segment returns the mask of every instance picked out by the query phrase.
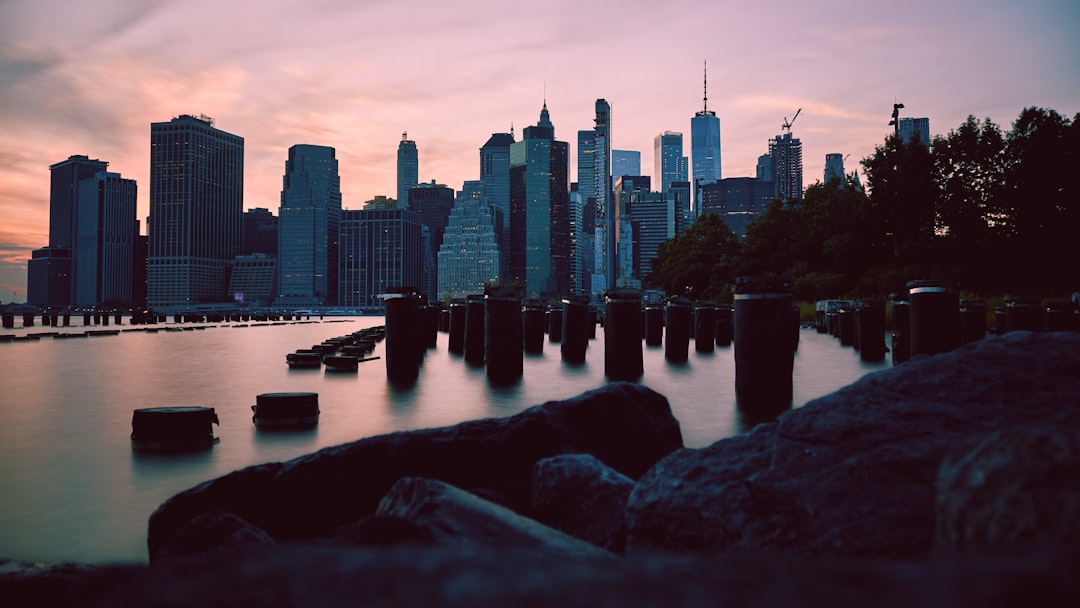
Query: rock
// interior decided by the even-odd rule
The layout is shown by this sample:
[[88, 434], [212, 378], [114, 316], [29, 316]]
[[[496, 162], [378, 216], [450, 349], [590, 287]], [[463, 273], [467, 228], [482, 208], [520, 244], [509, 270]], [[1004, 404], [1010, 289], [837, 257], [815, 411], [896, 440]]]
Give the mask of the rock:
[[587, 454], [574, 454], [548, 458], [537, 462], [533, 484], [533, 514], [538, 521], [568, 534], [617, 553], [622, 553], [625, 547], [626, 530], [624, 513], [627, 500], [634, 486], [634, 481], [607, 466], [594, 456]]
[[918, 562], [818, 559], [752, 555], [639, 555], [619, 559], [574, 557], [533, 551], [453, 547], [353, 547], [283, 545], [273, 549], [260, 549], [164, 563], [148, 568], [101, 568], [77, 580], [0, 579], [0, 603], [6, 606], [78, 606], [82, 608], [141, 606], [188, 608], [195, 606], [309, 607], [422, 608], [496, 606], [622, 608], [701, 608], [717, 606], [752, 606], [756, 608], [844, 607], [922, 608], [1045, 606], [1080, 606], [1080, 590], [1074, 578], [1080, 566], [1078, 555], [959, 556], [949, 559]]
[[162, 546], [157, 557], [161, 559], [201, 555], [256, 545], [273, 544], [274, 540], [264, 531], [231, 513], [215, 507], [200, 514], [179, 528]]
[[397, 480], [410, 475], [444, 481], [462, 489], [491, 498], [518, 513], [530, 514], [532, 472], [537, 460], [561, 454], [591, 453], [624, 475], [636, 480], [661, 458], [682, 446], [681, 434], [665, 397], [645, 387], [628, 383], [613, 383], [570, 399], [537, 405], [511, 417], [466, 422], [452, 427], [393, 433], [328, 448], [287, 462], [253, 466], [198, 485], [169, 499], [149, 517], [148, 548], [152, 563], [157, 557], [163, 542], [188, 521], [210, 508], [221, 508], [266, 531], [274, 540], [297, 540], [321, 537], [374, 513], [380, 500]]
[[704, 449], [681, 449], [665, 459], [638, 482], [627, 506], [628, 552], [658, 550], [739, 551], [841, 556], [914, 558], [929, 555], [934, 545], [935, 489], [939, 464], [956, 444], [993, 431], [1038, 422], [1080, 402], [1080, 334], [1018, 332], [980, 341], [940, 355], [915, 358], [899, 366], [866, 376], [856, 383], [792, 411], [746, 435], [723, 440]]
[[376, 515], [398, 517], [431, 531], [440, 542], [452, 545], [481, 546], [500, 549], [518, 549], [545, 552], [570, 556], [596, 557], [610, 554], [591, 544], [544, 525], [440, 481], [410, 477], [399, 480], [380, 503]]
[[989, 435], [976, 444], [960, 447], [947, 457], [939, 469], [937, 488], [937, 528], [935, 548], [939, 555], [961, 551], [996, 552], [1014, 552], [1051, 546], [1080, 544], [1080, 429], [1070, 424], [1053, 426], [1005, 429]]

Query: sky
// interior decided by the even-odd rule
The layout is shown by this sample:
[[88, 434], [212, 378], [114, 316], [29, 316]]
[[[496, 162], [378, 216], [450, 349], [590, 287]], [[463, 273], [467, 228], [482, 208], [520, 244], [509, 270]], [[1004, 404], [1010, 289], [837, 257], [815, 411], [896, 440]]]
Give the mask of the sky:
[[217, 128], [245, 138], [244, 208], [278, 208], [288, 147], [304, 143], [336, 148], [345, 209], [357, 209], [376, 195], [396, 196], [396, 148], [404, 132], [418, 144], [420, 181], [445, 184], [457, 190], [479, 175], [479, 149], [492, 133], [534, 125], [546, 100], [557, 139], [571, 143], [571, 180], [576, 179], [576, 131], [593, 128], [595, 98], [611, 102], [613, 148], [641, 151], [643, 174], [653, 175], [653, 137], [664, 130], [684, 133], [684, 155], [690, 156], [690, 118], [703, 107], [703, 65], [708, 63], [708, 106], [721, 120], [722, 177], [751, 176], [769, 141], [801, 109], [790, 130], [803, 144], [805, 187], [822, 179], [826, 153], [844, 153], [848, 173], [884, 141], [894, 101], [906, 105], [900, 116], [929, 117], [932, 135], [949, 133], [971, 115], [992, 120], [1006, 130], [1026, 106], [1047, 107], [1071, 117], [1080, 111], [1080, 2], [1073, 0], [910, 0], [906, 2], [819, 0], [548, 0], [536, 3], [478, 0], [227, 0], [0, 0], [0, 302], [25, 301], [26, 263], [33, 249], [48, 245], [49, 166], [77, 154], [109, 162], [109, 170], [138, 182], [138, 217], [146, 231], [150, 124], [186, 114], [211, 116]]

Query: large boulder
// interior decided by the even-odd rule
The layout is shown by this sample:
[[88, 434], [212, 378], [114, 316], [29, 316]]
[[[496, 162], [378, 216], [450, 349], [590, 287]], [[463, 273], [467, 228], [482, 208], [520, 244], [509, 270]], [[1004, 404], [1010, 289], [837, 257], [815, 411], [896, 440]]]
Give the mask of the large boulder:
[[227, 510], [277, 540], [297, 540], [321, 537], [372, 514], [394, 483], [403, 477], [416, 476], [444, 481], [526, 515], [530, 513], [532, 473], [537, 460], [561, 454], [590, 453], [633, 480], [639, 478], [662, 457], [683, 446], [680, 430], [665, 397], [643, 386], [627, 383], [613, 383], [570, 399], [537, 405], [511, 417], [466, 422], [452, 427], [393, 433], [328, 448], [287, 462], [250, 467], [198, 485], [167, 500], [149, 517], [148, 554], [153, 562], [180, 527], [209, 509]]
[[758, 426], [752, 433], [720, 441], [704, 449], [682, 449], [662, 461], [638, 482], [627, 506], [628, 552], [655, 550], [740, 551], [839, 556], [918, 557], [932, 553], [935, 527], [935, 488], [939, 465], [955, 445], [1002, 429], [1054, 419], [1054, 425], [1075, 425], [1080, 417], [1080, 334], [1018, 332], [980, 341], [941, 355], [915, 358], [897, 367], [865, 376], [856, 383], [785, 414], [777, 422]]
[[636, 482], [611, 468], [590, 454], [572, 454], [552, 457], [539, 461], [536, 466], [533, 484], [533, 513], [537, 521], [614, 552], [622, 553], [625, 547], [626, 530], [624, 513], [626, 503]]
[[375, 515], [401, 518], [419, 527], [428, 529], [437, 541], [444, 544], [509, 549], [529, 550], [569, 556], [597, 557], [610, 554], [594, 545], [564, 533], [440, 481], [408, 476], [396, 482], [381, 502]]
[[287, 544], [274, 549], [221, 554], [141, 568], [105, 567], [74, 576], [46, 575], [7, 577], [0, 571], [0, 606], [78, 606], [82, 608], [141, 606], [188, 608], [196, 606], [293, 607], [437, 608], [489, 606], [623, 608], [709, 608], [721, 605], [766, 608], [957, 607], [1080, 606], [1080, 589], [1075, 580], [1080, 561], [1073, 555], [958, 556], [950, 559], [915, 562], [816, 559], [752, 555], [697, 556], [687, 555], [642, 555], [618, 559], [576, 557], [537, 551], [414, 545], [391, 547], [296, 546]]
[[939, 469], [937, 492], [937, 524], [935, 548], [938, 554], [961, 552], [1005, 552], [1028, 551], [1049, 545], [1080, 546], [1080, 428], [1067, 423], [1060, 425], [1006, 429], [994, 433], [971, 445], [958, 447], [945, 460]]

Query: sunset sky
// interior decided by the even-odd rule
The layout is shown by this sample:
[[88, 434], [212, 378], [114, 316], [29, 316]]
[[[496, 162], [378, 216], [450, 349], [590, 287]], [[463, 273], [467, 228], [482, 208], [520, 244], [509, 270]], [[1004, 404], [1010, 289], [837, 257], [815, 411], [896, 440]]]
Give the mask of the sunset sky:
[[571, 179], [576, 179], [576, 132], [592, 127], [594, 100], [602, 96], [612, 104], [613, 147], [642, 151], [642, 173], [652, 174], [652, 138], [662, 130], [682, 131], [688, 157], [691, 116], [702, 107], [702, 63], [709, 61], [709, 107], [720, 117], [723, 177], [749, 176], [783, 121], [803, 109], [791, 131], [803, 141], [805, 186], [821, 179], [826, 153], [850, 154], [845, 167], [850, 172], [884, 140], [894, 100], [906, 104], [901, 116], [930, 117], [931, 134], [946, 134], [971, 114], [1008, 128], [1025, 106], [1049, 107], [1071, 117], [1080, 110], [1080, 3], [1075, 0], [939, 0], [885, 1], [555, 0], [531, 3], [501, 1], [265, 0], [258, 2], [186, 0], [0, 0], [0, 302], [25, 301], [26, 259], [48, 241], [49, 166], [77, 153], [109, 162], [109, 169], [138, 181], [139, 221], [148, 215], [149, 125], [184, 113], [210, 115], [218, 128], [245, 138], [244, 208], [265, 207], [277, 212], [287, 149], [298, 142], [334, 146], [339, 158], [344, 207], [356, 210], [376, 194], [396, 195], [396, 147], [404, 131], [418, 144], [420, 181], [436, 180], [460, 191], [463, 180], [478, 179], [478, 150], [491, 133], [536, 124], [545, 96], [557, 138], [571, 143]]

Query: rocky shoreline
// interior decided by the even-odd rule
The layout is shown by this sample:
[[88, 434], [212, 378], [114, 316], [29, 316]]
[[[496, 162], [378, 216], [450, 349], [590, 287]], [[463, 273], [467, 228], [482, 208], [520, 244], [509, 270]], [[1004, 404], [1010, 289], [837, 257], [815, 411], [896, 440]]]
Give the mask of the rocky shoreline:
[[1080, 334], [1014, 332], [876, 373], [747, 432], [700, 449], [686, 449], [666, 398], [643, 386], [616, 382], [568, 400], [538, 405], [510, 418], [470, 421], [452, 427], [389, 434], [322, 450], [288, 462], [253, 466], [204, 483], [166, 500], [151, 516], [148, 528], [149, 567], [27, 564], [0, 560], [0, 597], [84, 606], [226, 604], [289, 606], [364, 604], [373, 606], [576, 605], [586, 606], [1013, 605], [1036, 602], [1080, 603], [1074, 575], [1080, 564]]

